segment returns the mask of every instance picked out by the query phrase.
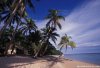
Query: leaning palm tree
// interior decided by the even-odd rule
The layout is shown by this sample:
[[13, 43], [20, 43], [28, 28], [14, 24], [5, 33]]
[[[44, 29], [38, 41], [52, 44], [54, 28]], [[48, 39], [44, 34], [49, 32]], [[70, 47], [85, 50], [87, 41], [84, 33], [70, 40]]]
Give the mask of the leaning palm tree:
[[43, 56], [45, 53], [49, 45], [51, 45], [50, 39], [51, 40], [56, 44], [57, 37], [59, 37], [59, 33], [58, 35], [55, 31], [57, 29], [54, 28], [49, 27], [41, 29], [42, 31], [42, 38], [40, 42], [41, 43], [34, 57], [41, 56]]
[[70, 41], [71, 37], [72, 36], [67, 36], [66, 33], [64, 37], [63, 35], [59, 44], [58, 44], [60, 48], [60, 52], [62, 49], [62, 48], [66, 48], [66, 51], [69, 45], [72, 49], [76, 47], [76, 43], [72, 41]]
[[51, 39], [56, 45], [56, 42], [57, 38], [55, 37], [59, 37], [59, 33], [58, 35], [55, 31], [56, 31], [56, 29], [51, 27], [49, 27], [41, 29], [42, 31], [43, 36], [44, 40]]
[[[22, 18], [25, 18], [23, 17], [23, 14], [25, 14], [26, 11], [26, 6], [28, 6], [33, 9], [35, 7], [33, 6], [32, 2], [31, 2], [32, 0], [2, 0], [0, 1], [0, 5], [2, 5], [0, 6], [0, 10], [1, 10], [0, 13], [4, 13], [4, 15], [3, 16], [5, 16], [5, 17], [3, 17], [4, 19], [7, 19], [2, 21], [1, 17], [2, 18], [1, 14], [0, 14], [0, 22], [4, 22], [4, 26], [1, 28], [1, 30], [0, 30], [0, 37], [1, 37], [2, 32], [5, 30], [6, 27], [8, 26], [9, 24], [12, 23], [13, 18], [16, 16], [16, 14], [19, 16], [20, 20], [22, 20]], [[5, 16], [5, 12], [7, 12], [8, 10], [9, 14], [7, 16]], [[1, 7], [2, 6], [2, 7]]]
[[6, 31], [2, 33], [7, 35], [5, 35], [6, 37], [4, 40], [8, 38], [8, 41], [4, 43], [6, 44], [4, 55], [5, 54], [6, 56], [9, 49], [10, 49], [13, 43], [13, 35], [14, 29], [12, 25], [11, 28], [4, 30]]
[[29, 36], [29, 43], [31, 40], [31, 44], [29, 48], [28, 47], [28, 51], [30, 51], [30, 55], [35, 55], [38, 50], [40, 47], [41, 43], [40, 42], [42, 39], [42, 35], [40, 30], [36, 30], [36, 31], [31, 33]]
[[[9, 24], [8, 24], [7, 28], [12, 28], [12, 26], [14, 26], [13, 28], [15, 29], [13, 31], [12, 33], [13, 36], [12, 36], [13, 44], [14, 44], [14, 35], [15, 35], [15, 33], [16, 33], [17, 29], [18, 29], [19, 25], [22, 21], [21, 21], [21, 18], [19, 16], [18, 12], [16, 12], [15, 16], [12, 18], [11, 22], [9, 22]], [[0, 19], [1, 22], [0, 22], [1, 24], [4, 24], [4, 25], [8, 23], [6, 22], [10, 16], [11, 13], [11, 10], [9, 9], [8, 10], [4, 10], [3, 12], [0, 12], [1, 18]], [[1, 31], [1, 33], [4, 31]], [[8, 49], [6, 51], [7, 52]], [[16, 24], [16, 25], [15, 24]], [[3, 27], [2, 28], [3, 28]], [[2, 29], [1, 29], [2, 30]], [[13, 45], [14, 46], [14, 45]], [[9, 47], [10, 47], [10, 46]]]
[[45, 18], [50, 20], [48, 22], [46, 25], [48, 27], [49, 26], [55, 28], [56, 28], [57, 25], [61, 30], [61, 25], [59, 21], [60, 20], [65, 20], [65, 18], [63, 16], [59, 15], [59, 11], [57, 10], [50, 10], [48, 16]]
[[20, 47], [24, 47], [24, 46], [20, 44], [25, 40], [25, 38], [21, 31], [19, 30], [18, 29], [15, 33], [15, 35], [13, 37], [13, 45], [11, 49], [12, 50], [11, 53], [12, 54], [17, 47], [18, 49], [19, 45]]
[[[21, 30], [22, 33], [25, 37], [26, 35], [26, 37], [29, 47], [28, 51], [30, 49], [30, 50], [33, 49], [32, 46], [33, 48], [33, 43], [38, 42], [38, 40], [37, 36], [38, 35], [37, 26], [36, 26], [34, 21], [31, 19], [26, 19], [25, 18], [26, 22], [24, 22], [20, 25], [23, 25], [18, 29]], [[36, 36], [36, 32], [37, 34]], [[31, 47], [31, 49], [29, 48]], [[35, 38], [36, 38], [36, 39], [35, 40]], [[35, 44], [34, 45], [35, 47]], [[34, 49], [35, 49], [36, 48], [34, 48]], [[32, 50], [32, 51], [33, 51], [34, 50]], [[35, 34], [34, 34], [34, 33], [35, 33]]]
[[49, 45], [52, 45], [50, 41], [49, 40], [53, 41], [56, 45], [57, 37], [59, 37], [59, 33], [58, 35], [55, 31], [57, 29], [50, 27], [49, 27], [47, 28], [42, 29], [43, 33], [43, 37], [45, 41], [46, 46], [45, 46], [43, 54], [44, 55]]

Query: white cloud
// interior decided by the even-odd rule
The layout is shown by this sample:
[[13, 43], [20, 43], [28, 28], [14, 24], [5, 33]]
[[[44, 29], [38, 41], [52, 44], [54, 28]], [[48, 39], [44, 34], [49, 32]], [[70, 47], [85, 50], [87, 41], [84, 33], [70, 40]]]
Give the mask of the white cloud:
[[46, 20], [42, 20], [38, 21], [35, 21], [38, 23], [36, 23], [39, 28], [39, 29], [44, 28], [46, 24], [48, 21]]
[[[62, 30], [58, 30], [58, 32], [61, 36], [65, 34], [66, 33], [71, 36], [72, 36], [73, 40], [77, 43], [78, 46], [88, 46], [93, 44], [93, 46], [98, 44], [99, 46], [99, 43], [95, 41], [100, 41], [100, 34], [99, 36], [100, 32], [100, 27], [99, 29], [100, 25], [100, 0], [93, 0], [89, 2], [84, 4], [80, 7], [79, 7], [74, 10], [73, 11], [69, 16], [65, 17], [66, 19], [65, 21], [61, 21], [62, 26]], [[47, 21], [41, 21], [43, 22], [39, 22], [38, 25], [39, 27], [43, 27], [44, 25], [44, 23], [45, 25]], [[59, 38], [58, 41], [59, 43]], [[91, 42], [94, 41], [96, 42]]]

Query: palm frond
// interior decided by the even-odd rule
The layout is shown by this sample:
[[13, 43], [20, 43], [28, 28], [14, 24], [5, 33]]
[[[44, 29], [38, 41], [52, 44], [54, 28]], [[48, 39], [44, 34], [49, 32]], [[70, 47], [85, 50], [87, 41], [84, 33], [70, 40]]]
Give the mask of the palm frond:
[[57, 23], [58, 26], [61, 30], [62, 27], [60, 23]]
[[46, 25], [46, 27], [50, 27], [49, 26], [52, 20], [49, 20]]
[[8, 19], [10, 14], [9, 13], [4, 16], [1, 16], [1, 17], [0, 21], [4, 21]]
[[8, 12], [10, 11], [6, 10], [2, 12], [0, 12], [0, 16], [2, 14], [10, 13]]
[[64, 20], [65, 22], [65, 17], [61, 16], [58, 16], [58, 18]]
[[28, 6], [34, 11], [35, 8], [31, 0], [27, 0]]
[[52, 35], [59, 37], [60, 37], [60, 35], [56, 33], [52, 33]]
[[76, 43], [72, 41], [71, 41], [67, 44], [73, 48], [77, 47], [76, 46]]

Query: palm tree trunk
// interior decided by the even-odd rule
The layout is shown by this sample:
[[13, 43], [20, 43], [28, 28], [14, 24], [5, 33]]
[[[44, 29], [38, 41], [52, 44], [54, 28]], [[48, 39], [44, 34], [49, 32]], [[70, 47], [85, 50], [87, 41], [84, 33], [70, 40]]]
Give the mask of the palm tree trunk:
[[13, 33], [13, 38], [12, 36], [13, 40], [13, 44], [11, 54], [12, 54], [14, 50], [16, 45], [15, 44], [15, 35], [19, 25], [19, 24], [18, 22], [14, 32]]
[[7, 45], [6, 43], [6, 47], [4, 53], [5, 56], [8, 55], [8, 51], [11, 45], [12, 41], [10, 41]]
[[40, 47], [34, 56], [35, 59], [38, 55], [42, 47], [43, 42], [44, 38], [40, 43], [41, 43], [40, 46]]
[[40, 47], [34, 56], [35, 59], [38, 55], [42, 47], [42, 45], [40, 45]]
[[48, 48], [48, 46], [47, 44], [42, 55], [44, 55], [46, 52]]
[[49, 37], [46, 42], [46, 46], [42, 55], [44, 55], [47, 50], [48, 47]]
[[[44, 40], [45, 42], [45, 37], [41, 42], [40, 49], [38, 49], [38, 50], [34, 57], [37, 57], [39, 53], [41, 50], [43, 43]], [[46, 43], [49, 39], [49, 36], [46, 40]], [[45, 48], [45, 52], [47, 50], [48, 46]]]
[[[10, 22], [14, 16], [18, 8], [18, 7], [22, 1], [23, 0], [19, 0], [18, 4], [16, 6], [11, 14], [9, 18], [6, 22], [6, 23], [2, 28], [0, 32], [0, 37], [1, 39], [1, 35], [2, 33]], [[10, 45], [6, 47], [5, 53], [7, 56], [7, 52], [10, 46]], [[14, 3], [11, 5], [14, 6]], [[14, 0], [14, 2], [15, 2], [15, 1]]]
[[[62, 50], [63, 46], [61, 46], [60, 48], [60, 52]], [[59, 59], [62, 55], [61, 53], [58, 58]]]
[[[13, 11], [10, 15], [10, 16], [6, 22], [6, 24], [3, 24], [5, 25], [1, 28], [0, 33], [0, 37], [1, 39], [1, 35], [2, 33], [10, 22], [14, 16], [18, 8], [18, 7], [22, 1], [23, 0], [19, 0], [18, 4], [16, 6]], [[14, 6], [14, 4], [11, 5]]]
[[15, 44], [14, 43], [12, 47], [11, 56], [13, 53], [15, 48]]

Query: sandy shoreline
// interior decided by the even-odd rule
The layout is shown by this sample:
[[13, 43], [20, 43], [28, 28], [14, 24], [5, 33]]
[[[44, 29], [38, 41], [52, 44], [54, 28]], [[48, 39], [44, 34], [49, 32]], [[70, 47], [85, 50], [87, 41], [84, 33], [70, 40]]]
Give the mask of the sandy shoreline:
[[[57, 58], [53, 56], [48, 56], [36, 59], [35, 59], [28, 57], [17, 56], [14, 56], [10, 57], [0, 57], [0, 68], [96, 68], [98, 65], [88, 63], [77, 61], [70, 60], [62, 58], [61, 58], [57, 60]], [[98, 68], [100, 68], [99, 66]]]

